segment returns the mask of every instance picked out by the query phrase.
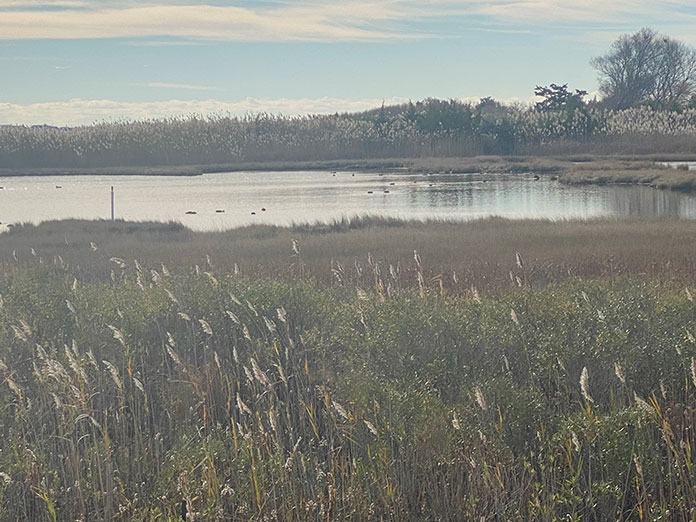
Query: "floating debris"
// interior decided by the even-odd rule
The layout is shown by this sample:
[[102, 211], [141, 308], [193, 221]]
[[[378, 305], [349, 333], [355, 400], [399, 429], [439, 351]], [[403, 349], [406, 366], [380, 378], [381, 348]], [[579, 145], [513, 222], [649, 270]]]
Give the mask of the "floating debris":
[[190, 210], [185, 212], [186, 215], [194, 215], [198, 213], [195, 211]]

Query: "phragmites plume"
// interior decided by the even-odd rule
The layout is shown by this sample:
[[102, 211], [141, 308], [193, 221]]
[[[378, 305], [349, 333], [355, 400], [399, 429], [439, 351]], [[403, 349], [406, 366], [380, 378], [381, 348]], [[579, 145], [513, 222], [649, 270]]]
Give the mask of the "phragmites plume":
[[653, 414], [655, 412], [654, 411], [653, 407], [649, 404], [645, 400], [638, 396], [636, 392], [634, 392], [634, 399], [638, 407], [644, 411], [649, 414]]
[[219, 282], [214, 276], [211, 272], [205, 271], [204, 273], [208, 278], [213, 286], [217, 287], [219, 286]]
[[213, 333], [212, 329], [210, 325], [207, 321], [203, 319], [199, 319], [199, 322], [203, 331], [208, 335], [213, 335]]
[[126, 342], [125, 338], [123, 334], [119, 329], [114, 326], [110, 325], [106, 326], [112, 331], [114, 339], [118, 340], [124, 347], [126, 346]]
[[175, 363], [178, 367], [185, 368], [180, 358], [176, 352], [175, 352], [171, 346], [167, 345], [166, 347], [167, 351], [171, 358]]
[[342, 417], [347, 421], [349, 420], [349, 417], [347, 412], [343, 406], [341, 404], [334, 400], [332, 400], [332, 405], [335, 411]]
[[452, 421], [452, 425], [454, 429], [458, 431], [461, 430], [461, 423], [458, 417], [456, 412], [453, 413]]
[[136, 388], [144, 394], [146, 393], [144, 387], [142, 383], [138, 378], [134, 377], [132, 379], [134, 384]]
[[255, 379], [254, 378], [251, 372], [247, 366], [243, 366], [243, 369], [246, 376], [247, 380], [249, 383], [249, 384], [253, 384]]
[[303, 439], [300, 436], [297, 440], [284, 465], [284, 469], [287, 471], [292, 471], [293, 467], [293, 461], [298, 449], [300, 442]]
[[640, 461], [637, 455], [633, 455], [635, 456], [633, 458], [636, 469], [639, 475], [643, 476], [643, 469]]
[[293, 255], [298, 256], [302, 255], [301, 254], [301, 247], [299, 241], [293, 238], [292, 243], [292, 247]]
[[476, 287], [472, 286], [471, 288], [471, 292], [472, 298], [475, 302], [480, 303], [481, 303], [481, 298], [478, 290]]
[[261, 370], [255, 358], [251, 358], [251, 363], [254, 376], [257, 381], [261, 384], [267, 386], [271, 386], [271, 383], [265, 372]]
[[695, 387], [696, 385], [696, 361], [692, 356], [690, 366], [692, 381]]
[[696, 339], [692, 333], [687, 329], [685, 329], [686, 336], [689, 342], [694, 343], [696, 343]]
[[587, 367], [583, 367], [581, 374], [580, 381], [581, 392], [584, 399], [588, 402], [593, 403], [594, 401], [589, 392], [589, 375]]
[[250, 342], [252, 342], [252, 338], [250, 334], [250, 332], [247, 326], [248, 325], [243, 325], [242, 330], [243, 335], [245, 339], [246, 339]]
[[70, 300], [66, 299], [65, 301], [67, 307], [72, 314], [77, 315], [77, 312], [74, 306]]
[[238, 392], [236, 396], [236, 401], [239, 412], [243, 412], [249, 415], [252, 415], [252, 413], [248, 406], [244, 403], [239, 394]]
[[482, 391], [478, 385], [474, 389], [475, 399], [480, 408], [484, 411], [488, 409], [487, 402], [486, 404], [485, 398]]
[[375, 436], [378, 436], [378, 432], [376, 428], [372, 423], [365, 419], [363, 421], [368, 430]]
[[180, 305], [180, 304], [178, 300], [176, 297], [171, 291], [166, 288], [163, 289], [170, 300], [172, 302], [175, 304]]
[[622, 384], [626, 385], [626, 378], [623, 369], [619, 363], [615, 362], [614, 366], [615, 372], [615, 374]]
[[686, 295], [688, 300], [691, 302], [695, 301], [694, 300], [693, 296], [688, 287], [686, 287], [685, 290]]
[[117, 257], [114, 257], [110, 258], [110, 261], [116, 264], [119, 268], [123, 269], [126, 268], [126, 262], [122, 259]]
[[515, 253], [516, 263], [518, 267], [518, 268], [523, 269], [524, 267], [524, 261], [520, 253], [518, 252]]
[[272, 334], [277, 332], [277, 328], [274, 322], [269, 319], [268, 317], [264, 316], [262, 316], [263, 321], [268, 331]]
[[23, 395], [21, 387], [13, 380], [11, 376], [6, 376], [5, 378], [5, 382], [7, 383], [9, 388], [13, 391], [19, 400], [22, 401], [23, 397]]
[[511, 319], [515, 325], [519, 327], [521, 325], [520, 324], [516, 311], [513, 309], [510, 310], [510, 315]]
[[90, 247], [92, 251], [96, 252], [98, 250], [98, 246], [93, 242], [90, 242]]
[[103, 364], [105, 365], [111, 376], [113, 380], [121, 392], [123, 389], [123, 384], [120, 378], [119, 372], [113, 364], [106, 360], [102, 360]]

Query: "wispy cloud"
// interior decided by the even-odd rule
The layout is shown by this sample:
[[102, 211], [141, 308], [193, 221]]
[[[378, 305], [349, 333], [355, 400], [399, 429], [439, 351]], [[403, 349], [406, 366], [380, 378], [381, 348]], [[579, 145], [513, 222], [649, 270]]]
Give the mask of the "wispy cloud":
[[150, 82], [142, 85], [149, 88], [162, 89], [188, 90], [199, 91], [220, 91], [221, 89], [216, 87], [200, 85], [159, 82]]
[[408, 101], [402, 98], [376, 99], [349, 99], [324, 97], [315, 99], [291, 99], [287, 98], [269, 99], [246, 98], [238, 101], [228, 102], [211, 99], [192, 101], [174, 100], [151, 102], [124, 102], [109, 100], [84, 100], [78, 99], [65, 102], [47, 102], [22, 105], [18, 104], [0, 103], [0, 124], [21, 124], [25, 125], [48, 124], [61, 126], [90, 124], [99, 121], [127, 120], [183, 116], [193, 114], [223, 114], [240, 115], [263, 112], [288, 115], [317, 114], [329, 114], [337, 112], [355, 112], [379, 107], [382, 102], [388, 104], [403, 103]]
[[[245, 41], [374, 41], [438, 36], [437, 30], [419, 26], [418, 22], [435, 19], [450, 20], [458, 16], [469, 27], [492, 22], [510, 26], [511, 31], [557, 23], [586, 24], [676, 24], [686, 25], [696, 23], [693, 0], [611, 0], [438, 0], [278, 0], [265, 2], [259, 6], [251, 2], [235, 5], [216, 3], [193, 4], [175, 0], [162, 0], [158, 3], [108, 0], [0, 0], [0, 40], [27, 39], [71, 39], [169, 37], [175, 39]], [[142, 45], [176, 45], [175, 42], [161, 41]]]
[[402, 36], [383, 27], [376, 28], [375, 23], [398, 19], [403, 16], [384, 3], [349, 2], [312, 6], [279, 6], [272, 8], [255, 9], [246, 7], [207, 5], [142, 5], [121, 7], [98, 7], [60, 10], [22, 9], [0, 11], [0, 39], [67, 39], [159, 37], [164, 36], [206, 39], [252, 41], [306, 40], [331, 41], [382, 40]]

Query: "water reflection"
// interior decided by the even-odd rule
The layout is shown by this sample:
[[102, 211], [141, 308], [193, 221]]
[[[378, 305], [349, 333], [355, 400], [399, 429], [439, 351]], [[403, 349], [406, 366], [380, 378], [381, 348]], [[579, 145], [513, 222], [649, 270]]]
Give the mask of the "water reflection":
[[[530, 175], [465, 175], [440, 177], [436, 176], [340, 172], [335, 176], [328, 172], [255, 172], [211, 174], [192, 178], [136, 177], [105, 177], [97, 176], [34, 178], [0, 178], [0, 231], [7, 223], [30, 222], [69, 218], [108, 218], [110, 213], [109, 194], [111, 184], [116, 188], [116, 217], [134, 220], [175, 220], [197, 230], [219, 230], [251, 223], [287, 224], [294, 222], [325, 221], [351, 215], [379, 215], [406, 218], [428, 218], [467, 219], [496, 215], [511, 218], [586, 218], [606, 216], [668, 217], [696, 219], [696, 198], [690, 195], [641, 187], [617, 186], [565, 186], [549, 180], [534, 180]], [[197, 212], [187, 216], [186, 211]]]
[[682, 167], [682, 169], [685, 165], [688, 170], [696, 170], [696, 162], [692, 161], [673, 161], [669, 162], [656, 162], [660, 165], [667, 166], [674, 168]]

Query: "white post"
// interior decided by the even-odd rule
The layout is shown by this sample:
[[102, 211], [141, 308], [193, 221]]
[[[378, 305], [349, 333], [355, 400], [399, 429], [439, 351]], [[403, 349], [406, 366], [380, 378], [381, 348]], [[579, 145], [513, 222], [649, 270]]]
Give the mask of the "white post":
[[111, 186], [111, 220], [114, 221], [115, 219], [114, 199], [114, 188], [115, 187]]

